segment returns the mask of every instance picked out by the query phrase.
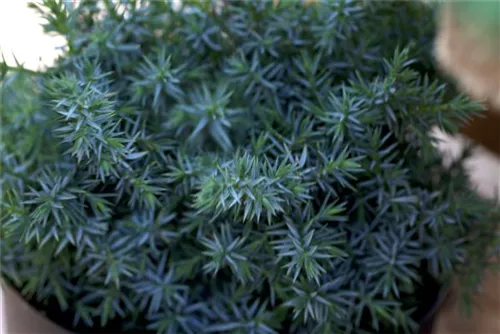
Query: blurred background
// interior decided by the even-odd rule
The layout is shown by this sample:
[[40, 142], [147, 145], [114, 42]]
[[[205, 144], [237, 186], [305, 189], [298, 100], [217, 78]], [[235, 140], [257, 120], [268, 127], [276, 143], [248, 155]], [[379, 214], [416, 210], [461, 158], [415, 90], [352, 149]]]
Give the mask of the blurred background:
[[15, 63], [14, 56], [27, 67], [31, 69], [36, 69], [45, 64], [50, 64], [56, 55], [56, 48], [64, 42], [60, 37], [44, 35], [41, 25], [42, 21], [34, 10], [27, 7], [30, 1], [24, 0], [0, 0], [0, 51], [9, 63]]

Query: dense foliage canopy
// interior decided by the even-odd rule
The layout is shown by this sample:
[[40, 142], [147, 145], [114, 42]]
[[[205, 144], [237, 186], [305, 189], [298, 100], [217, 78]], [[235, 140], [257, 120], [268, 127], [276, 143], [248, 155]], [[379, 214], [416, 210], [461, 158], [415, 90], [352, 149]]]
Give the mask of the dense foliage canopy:
[[429, 276], [441, 284], [457, 273], [473, 288], [486, 264], [487, 247], [494, 244], [497, 216], [491, 204], [478, 198], [469, 184], [461, 158], [446, 166], [434, 145], [433, 127], [454, 133], [463, 121], [480, 112], [479, 106], [454, 92], [434, 71], [431, 50], [434, 27], [432, 9], [420, 3], [384, 1], [328, 1], [306, 4], [295, 1], [185, 1], [180, 9], [167, 1], [78, 1], [76, 7], [60, 0], [46, 0], [32, 7], [47, 19], [45, 31], [65, 36], [67, 44], [55, 65], [39, 73], [1, 62], [1, 246], [2, 276], [37, 307], [65, 312], [73, 329], [88, 332], [90, 327], [136, 332], [179, 333], [346, 333], [415, 331], [418, 319], [414, 312], [422, 302], [419, 292]]

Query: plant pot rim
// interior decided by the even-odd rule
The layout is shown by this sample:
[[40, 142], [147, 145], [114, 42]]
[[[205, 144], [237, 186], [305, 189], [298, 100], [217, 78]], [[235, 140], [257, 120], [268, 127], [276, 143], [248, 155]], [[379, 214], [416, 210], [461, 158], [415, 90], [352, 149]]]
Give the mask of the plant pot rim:
[[[72, 334], [72, 332], [62, 327], [52, 320], [42, 314], [39, 310], [35, 308], [13, 287], [3, 280], [0, 280], [0, 289], [3, 296], [2, 301], [2, 316], [5, 320], [2, 321], [3, 325], [2, 330], [4, 334], [13, 334], [21, 332], [28, 332], [28, 327], [33, 326], [44, 332], [56, 334]], [[432, 334], [435, 321], [441, 307], [449, 297], [451, 293], [451, 288], [442, 284], [431, 308], [419, 322], [420, 328], [417, 334]]]
[[436, 319], [440, 309], [450, 297], [452, 289], [448, 285], [442, 284], [432, 306], [419, 322], [420, 327], [418, 333], [421, 334], [429, 334], [433, 333], [433, 329], [436, 322]]
[[0, 291], [1, 295], [0, 316], [0, 333], [5, 334], [32, 333], [70, 334], [73, 334], [59, 325], [47, 317], [39, 310], [34, 307], [21, 295], [17, 289], [9, 284], [4, 279], [0, 279]]

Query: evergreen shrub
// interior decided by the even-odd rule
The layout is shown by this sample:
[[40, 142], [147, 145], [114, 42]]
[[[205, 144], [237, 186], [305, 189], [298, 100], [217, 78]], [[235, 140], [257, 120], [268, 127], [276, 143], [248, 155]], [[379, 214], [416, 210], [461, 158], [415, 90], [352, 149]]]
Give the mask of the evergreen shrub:
[[498, 213], [493, 204], [477, 196], [465, 172], [467, 152], [446, 164], [431, 133], [434, 128], [455, 134], [464, 122], [482, 112], [478, 104], [457, 93], [451, 84], [435, 70], [432, 55], [435, 9], [416, 1], [319, 1], [315, 2], [246, 0], [230, 2], [184, 1], [180, 9], [168, 1], [77, 1], [46, 0], [30, 6], [46, 19], [45, 32], [64, 36], [67, 43], [56, 63], [39, 72], [1, 62], [1, 244], [2, 278], [35, 306], [66, 327], [78, 332], [217, 333], [332, 333], [415, 332], [430, 304], [425, 304], [426, 291], [458, 277], [468, 298], [479, 281], [495, 242]]

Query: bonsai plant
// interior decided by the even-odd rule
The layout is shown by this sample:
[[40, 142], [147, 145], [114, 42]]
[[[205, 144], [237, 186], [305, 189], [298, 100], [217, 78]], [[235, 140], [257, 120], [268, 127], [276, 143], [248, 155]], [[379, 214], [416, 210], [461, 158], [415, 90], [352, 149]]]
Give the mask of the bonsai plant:
[[429, 132], [436, 127], [451, 134], [482, 108], [458, 93], [434, 70], [431, 50], [433, 35], [432, 8], [418, 2], [340, 1], [309, 4], [287, 1], [184, 1], [180, 8], [167, 1], [78, 1], [76, 6], [57, 0], [46, 0], [33, 6], [47, 19], [46, 32], [64, 35], [68, 44], [54, 65], [40, 72], [2, 63], [2, 115], [0, 155], [2, 160], [1, 277], [37, 309], [73, 332], [230, 333], [322, 333], [415, 332], [434, 302], [437, 291], [455, 277], [461, 280], [465, 298], [472, 293], [488, 263], [499, 216], [494, 204], [477, 196], [467, 178], [463, 156], [446, 165]]

